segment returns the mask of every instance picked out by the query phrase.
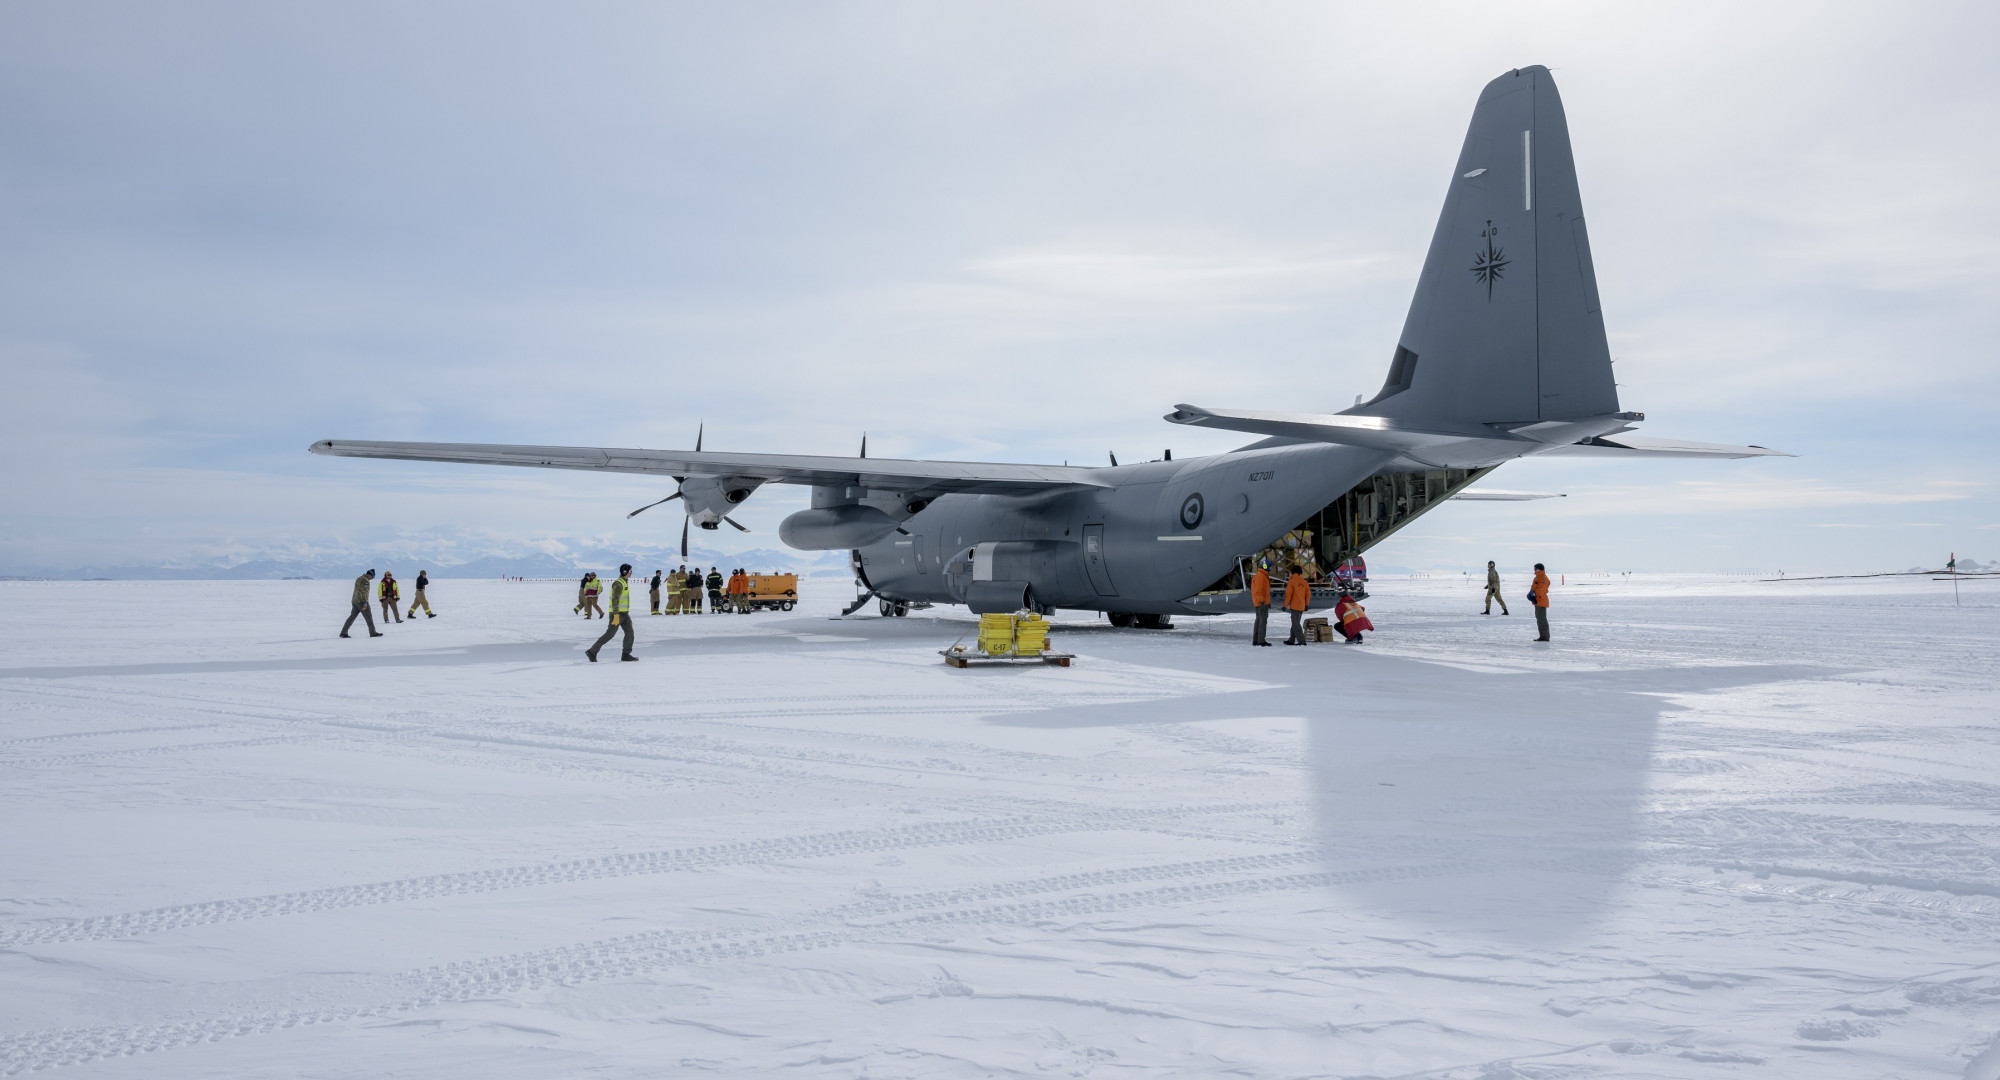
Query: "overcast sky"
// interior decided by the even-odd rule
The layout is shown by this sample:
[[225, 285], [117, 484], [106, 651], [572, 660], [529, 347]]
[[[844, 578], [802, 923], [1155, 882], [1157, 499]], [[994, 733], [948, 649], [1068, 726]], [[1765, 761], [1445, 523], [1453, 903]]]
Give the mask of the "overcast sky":
[[[1444, 567], [1540, 559], [1574, 569], [1866, 570], [2000, 555], [1996, 270], [2000, 8], [1992, 4], [1770, 5], [897, 4], [97, 3], [0, 3], [0, 450], [6, 453], [0, 567], [178, 559], [436, 536], [463, 545], [565, 535], [660, 541], [678, 533], [678, 514], [623, 515], [672, 489], [668, 480], [313, 458], [303, 448], [322, 436], [685, 447], [705, 421], [708, 449], [851, 454], [865, 429], [873, 455], [1079, 463], [1220, 451], [1245, 439], [1162, 423], [1173, 404], [1336, 410], [1381, 384], [1474, 100], [1484, 82], [1516, 65], [1549, 64], [1566, 102], [1623, 406], [1648, 413], [1644, 433], [1781, 447], [1801, 457], [1753, 462], [1531, 462], [1506, 466], [1489, 484], [1568, 493], [1559, 503], [1452, 504], [1377, 551], [1381, 563]], [[804, 491], [770, 487], [740, 515], [763, 546]]]

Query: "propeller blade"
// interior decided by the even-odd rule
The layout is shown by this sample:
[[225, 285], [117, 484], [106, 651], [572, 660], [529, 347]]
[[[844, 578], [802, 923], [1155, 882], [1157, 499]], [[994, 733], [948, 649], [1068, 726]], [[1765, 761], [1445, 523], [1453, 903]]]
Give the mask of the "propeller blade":
[[628, 519], [635, 517], [640, 513], [653, 507], [683, 497], [678, 490], [677, 492], [665, 498], [637, 509], [627, 515]]
[[865, 459], [867, 455], [867, 435], [865, 431], [862, 436], [859, 457]]
[[684, 559], [688, 557], [688, 550], [689, 528], [691, 518], [684, 518], [683, 529], [680, 546], [681, 555]]
[[721, 519], [740, 531], [748, 534], [751, 530], [730, 518], [726, 516]]
[[705, 429], [705, 423], [698, 425], [698, 432], [695, 452], [700, 453], [702, 448], [703, 436]]
[[1119, 465], [1116, 457], [1115, 452], [1109, 452], [1109, 457], [1111, 466], [1116, 467]]

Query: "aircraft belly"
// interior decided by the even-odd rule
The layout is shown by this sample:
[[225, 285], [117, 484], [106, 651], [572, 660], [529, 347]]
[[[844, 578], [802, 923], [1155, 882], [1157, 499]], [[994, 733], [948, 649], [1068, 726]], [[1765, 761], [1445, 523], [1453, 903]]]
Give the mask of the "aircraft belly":
[[[1391, 452], [1328, 444], [1292, 444], [1195, 459], [1112, 488], [1054, 498], [947, 495], [902, 523], [903, 531], [861, 550], [868, 582], [887, 598], [965, 604], [974, 581], [1024, 584], [1037, 605], [1165, 614], [1235, 610], [1219, 600], [1192, 606], [1182, 602], [1229, 572], [1239, 558], [1257, 552], [1393, 457]], [[1093, 578], [1086, 562], [1086, 533], [1100, 538], [1102, 581]]]

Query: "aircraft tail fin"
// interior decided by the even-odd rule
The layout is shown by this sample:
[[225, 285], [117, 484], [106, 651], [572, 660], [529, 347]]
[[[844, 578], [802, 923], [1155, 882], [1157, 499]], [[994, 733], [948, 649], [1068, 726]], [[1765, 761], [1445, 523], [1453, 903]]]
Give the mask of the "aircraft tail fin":
[[1563, 106], [1548, 69], [1537, 66], [1514, 70], [1491, 81], [1480, 95], [1386, 381], [1380, 394], [1347, 412], [1427, 423], [1506, 423], [1577, 419], [1616, 413], [1619, 409]]

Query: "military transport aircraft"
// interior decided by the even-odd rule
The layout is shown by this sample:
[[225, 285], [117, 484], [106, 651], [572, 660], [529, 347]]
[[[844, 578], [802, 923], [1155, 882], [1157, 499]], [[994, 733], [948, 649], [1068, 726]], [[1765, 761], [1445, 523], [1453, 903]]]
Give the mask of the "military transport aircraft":
[[[1323, 567], [1358, 555], [1507, 461], [1537, 455], [1739, 458], [1777, 454], [1770, 450], [1632, 435], [1643, 413], [1620, 411], [1563, 107], [1547, 68], [1509, 70], [1481, 91], [1386, 380], [1376, 396], [1335, 414], [1310, 414], [1179, 406], [1165, 418], [1173, 423], [1253, 433], [1265, 438], [1219, 456], [1095, 467], [879, 459], [847, 457], [700, 452], [630, 449], [332, 440], [311, 445], [317, 454], [654, 474], [673, 476], [689, 523], [714, 530], [765, 482], [810, 485], [812, 506], [783, 519], [779, 536], [794, 549], [848, 550], [861, 593], [850, 613], [874, 597], [887, 615], [934, 603], [961, 603], [978, 612], [1065, 608], [1104, 611], [1115, 624], [1166, 627], [1172, 616], [1248, 611], [1247, 561], [1289, 534], [1314, 548]], [[1315, 606], [1333, 603], [1333, 593], [1315, 591]]]

